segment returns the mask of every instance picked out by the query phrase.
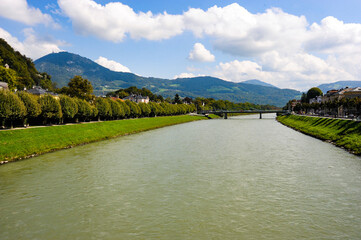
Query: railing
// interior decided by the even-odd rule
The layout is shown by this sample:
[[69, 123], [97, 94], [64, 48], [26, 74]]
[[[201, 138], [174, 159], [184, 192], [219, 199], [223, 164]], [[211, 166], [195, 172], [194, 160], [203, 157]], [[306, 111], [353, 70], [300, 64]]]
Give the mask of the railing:
[[288, 113], [288, 111], [286, 110], [202, 110], [198, 113], [203, 114], [216, 114], [233, 113]]

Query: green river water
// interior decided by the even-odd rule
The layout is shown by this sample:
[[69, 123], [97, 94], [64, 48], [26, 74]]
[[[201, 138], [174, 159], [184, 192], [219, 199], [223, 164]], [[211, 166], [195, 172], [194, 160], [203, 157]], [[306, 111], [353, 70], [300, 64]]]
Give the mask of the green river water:
[[259, 121], [258, 115], [193, 122], [122, 137], [47, 154], [27, 160], [0, 166], [0, 239], [176, 239], [361, 239], [361, 158], [350, 154], [332, 145], [294, 131], [278, 123], [272, 114]]

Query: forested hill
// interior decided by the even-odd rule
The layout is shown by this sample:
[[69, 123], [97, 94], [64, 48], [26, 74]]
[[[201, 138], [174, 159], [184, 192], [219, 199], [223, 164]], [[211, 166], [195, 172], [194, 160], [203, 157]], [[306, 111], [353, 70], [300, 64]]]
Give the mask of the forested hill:
[[300, 97], [301, 93], [295, 90], [286, 89], [243, 83], [236, 83], [222, 80], [218, 78], [210, 77], [206, 77], [184, 78], [172, 80], [156, 78], [147, 78], [130, 73], [120, 72], [115, 72], [103, 67], [91, 60], [78, 55], [66, 52], [60, 52], [47, 55], [35, 61], [36, 68], [40, 71], [48, 72], [59, 87], [65, 86], [69, 80], [76, 75], [79, 75], [90, 80], [94, 88], [95, 94], [104, 94], [110, 91], [115, 91], [121, 88], [127, 88], [131, 86], [135, 86], [139, 88], [147, 88], [157, 95], [161, 94], [164, 97], [173, 97], [177, 93], [182, 97], [202, 97], [229, 100], [235, 102], [249, 102], [257, 104], [283, 106], [291, 99]]
[[361, 87], [361, 81], [338, 81], [336, 82], [324, 84], [319, 85], [319, 86], [317, 87], [321, 89], [323, 93], [325, 93], [330, 90], [335, 89], [339, 89], [348, 87], [351, 88], [357, 87]]
[[257, 85], [270, 87], [274, 87], [277, 88], [277, 87], [271, 84], [269, 84], [265, 82], [255, 79], [253, 79], [251, 80], [243, 81], [242, 83], [252, 84]]
[[[14, 50], [5, 40], [0, 38], [0, 81], [7, 82], [11, 89], [17, 89], [30, 88], [35, 85], [39, 85], [45, 88], [52, 88], [52, 83], [49, 76], [45, 73], [39, 73], [36, 68], [32, 60], [19, 52]], [[8, 68], [5, 67], [7, 64]]]

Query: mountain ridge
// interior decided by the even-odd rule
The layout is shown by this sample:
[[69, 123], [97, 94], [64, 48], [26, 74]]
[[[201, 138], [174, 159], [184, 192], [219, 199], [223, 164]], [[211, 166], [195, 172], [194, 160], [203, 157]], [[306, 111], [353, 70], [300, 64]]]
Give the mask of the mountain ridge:
[[261, 81], [257, 79], [252, 79], [250, 80], [242, 81], [242, 83], [249, 84], [259, 85], [262, 86], [272, 87], [279, 88], [271, 84]]
[[266, 104], [278, 106], [283, 106], [287, 103], [289, 99], [300, 97], [301, 93], [299, 91], [288, 89], [281, 89], [274, 87], [243, 83], [236, 83], [209, 76], [189, 78], [180, 78], [172, 80], [152, 77], [143, 77], [132, 73], [112, 71], [100, 65], [89, 59], [73, 53], [65, 52], [52, 53], [36, 60], [35, 63], [36, 68], [40, 71], [46, 72], [52, 76], [52, 80], [57, 83], [59, 87], [65, 86], [73, 76], [80, 75], [89, 80], [93, 85], [95, 94], [104, 94], [107, 92], [129, 87], [134, 86], [141, 88], [147, 88], [156, 94], [160, 94], [165, 97], [174, 97], [175, 93], [183, 97], [209, 97], [217, 99], [229, 100], [235, 102], [251, 102], [257, 104]]
[[353, 80], [340, 80], [342, 81], [337, 81], [332, 83], [328, 83], [319, 85], [319, 86], [317, 87], [321, 89], [323, 93], [325, 93], [330, 90], [335, 89], [339, 89], [348, 87], [352, 88], [357, 87], [361, 87], [361, 81]]

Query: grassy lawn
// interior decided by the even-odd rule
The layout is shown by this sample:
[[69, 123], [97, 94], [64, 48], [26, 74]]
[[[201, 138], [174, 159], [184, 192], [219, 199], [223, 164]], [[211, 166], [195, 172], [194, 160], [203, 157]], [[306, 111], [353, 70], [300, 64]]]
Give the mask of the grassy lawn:
[[150, 118], [133, 119], [101, 122], [82, 124], [66, 125], [32, 128], [18, 130], [0, 131], [0, 161], [12, 161], [35, 154], [40, 154], [60, 149], [101, 140], [158, 128], [197, 120], [208, 119], [204, 117], [183, 115], [181, 116], [173, 116]]
[[322, 118], [302, 116], [288, 115], [290, 116], [280, 116], [276, 119], [283, 124], [299, 131], [318, 138], [323, 140], [327, 140], [331, 141], [336, 145], [344, 148], [358, 155], [361, 155], [361, 122], [357, 122], [348, 120], [333, 119], [327, 118]]

